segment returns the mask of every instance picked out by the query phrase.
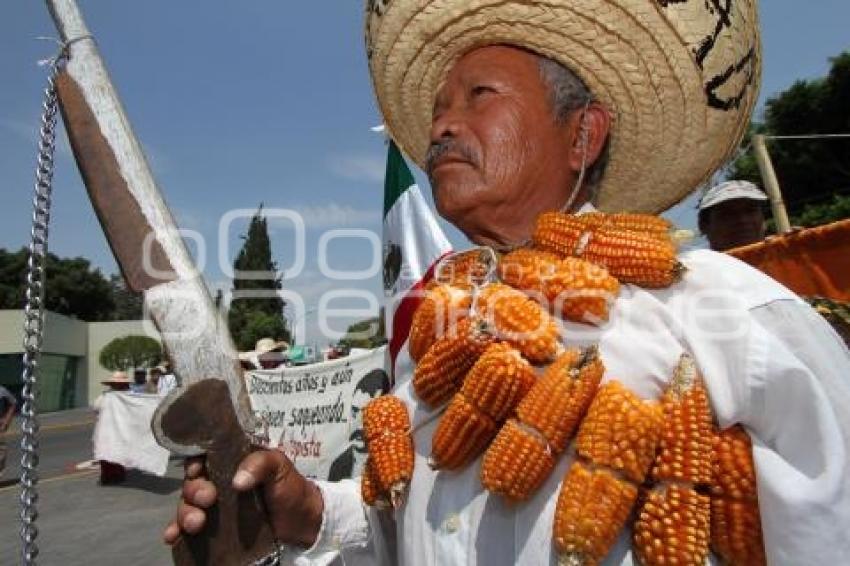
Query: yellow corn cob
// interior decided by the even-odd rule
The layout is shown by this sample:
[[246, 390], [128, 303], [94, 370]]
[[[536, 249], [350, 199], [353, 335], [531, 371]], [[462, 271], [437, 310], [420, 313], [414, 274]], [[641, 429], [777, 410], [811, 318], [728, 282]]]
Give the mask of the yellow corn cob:
[[672, 223], [657, 215], [626, 213], [607, 214], [599, 212], [594, 212], [574, 216], [589, 228], [593, 229], [603, 226], [607, 226], [642, 233], [663, 240], [669, 240], [673, 227]]
[[506, 285], [497, 283], [485, 286], [478, 296], [476, 305], [482, 319], [496, 338], [507, 342], [517, 348], [531, 363], [538, 364], [550, 362], [561, 351], [560, 338], [560, 331], [554, 318], [539, 305], [521, 292]]
[[606, 268], [619, 281], [650, 288], [664, 288], [679, 280], [684, 268], [676, 258], [676, 246], [669, 240], [665, 241], [637, 232], [606, 226], [587, 228], [576, 216], [557, 212], [545, 213], [538, 218], [533, 236], [534, 246], [567, 257], [579, 257]]
[[565, 450], [575, 431], [576, 426], [587, 410], [596, 392], [604, 371], [604, 366], [598, 354], [598, 349], [594, 347], [584, 350], [573, 349], [567, 351], [548, 367], [541, 378], [537, 381], [517, 408], [517, 416], [522, 423], [533, 428], [541, 434], [555, 453], [559, 453]]
[[604, 469], [591, 470], [584, 462], [576, 461], [571, 467], [562, 483], [556, 507], [553, 529], [553, 539], [559, 555], [559, 564], [573, 566], [589, 566], [597, 564], [604, 559], [615, 542], [628, 517], [637, 497], [638, 490], [633, 484]]
[[471, 302], [471, 295], [468, 291], [448, 285], [437, 285], [427, 292], [412, 318], [408, 348], [411, 359], [418, 363], [437, 338], [447, 334], [461, 317], [465, 316]]
[[436, 469], [457, 469], [465, 466], [483, 452], [498, 430], [498, 423], [502, 421], [512, 412], [534, 383], [536, 375], [529, 363], [511, 346], [499, 343], [490, 345], [466, 376], [461, 390], [451, 401], [435, 432], [432, 444], [431, 466]]
[[738, 501], [730, 499], [717, 498], [711, 497], [711, 543], [712, 549], [728, 566], [766, 566], [766, 561], [759, 510], [757, 502], [753, 500]]
[[499, 422], [504, 421], [526, 395], [536, 381], [536, 374], [528, 362], [511, 346], [501, 343], [489, 345], [465, 378], [460, 392], [474, 407], [494, 421]]
[[758, 502], [756, 478], [749, 435], [741, 426], [734, 426], [719, 433], [715, 439], [714, 475], [711, 492], [711, 538], [713, 551], [730, 565], [762, 565], [766, 562]]
[[579, 322], [600, 323], [608, 319], [609, 308], [619, 292], [619, 282], [604, 269], [584, 260], [576, 258], [559, 259], [555, 254], [539, 250], [519, 249], [503, 257], [499, 265], [499, 273], [501, 280], [513, 287], [526, 292], [554, 312], [560, 312], [565, 319]]
[[692, 358], [686, 354], [681, 357], [669, 387], [660, 400], [664, 414], [664, 423], [658, 451], [652, 470], [652, 479], [659, 481], [676, 481], [698, 485], [709, 486], [712, 476], [713, 441], [714, 437], [713, 420], [705, 386]]
[[435, 269], [435, 280], [440, 284], [448, 284], [466, 289], [483, 285], [494, 270], [495, 253], [489, 248], [478, 247], [467, 251], [454, 253], [447, 256], [440, 261]]
[[554, 469], [555, 461], [552, 453], [542, 436], [514, 419], [509, 419], [503, 426], [485, 453], [482, 464], [481, 479], [483, 486], [491, 492], [500, 494], [509, 500], [517, 502], [524, 500], [534, 493]]
[[595, 397], [580, 427], [577, 438], [577, 453], [596, 465], [606, 466], [622, 473], [628, 479], [639, 485], [643, 482], [654, 458], [660, 434], [660, 429], [663, 418], [659, 403], [643, 401], [617, 381], [611, 381], [601, 387]]
[[698, 493], [693, 488], [679, 485], [670, 485], [657, 489], [644, 492], [642, 504], [633, 528], [634, 549], [643, 566], [661, 566], [673, 564], [684, 566], [703, 566], [709, 553], [710, 497]]
[[385, 395], [370, 401], [363, 410], [363, 429], [368, 451], [368, 458], [371, 462], [379, 490], [390, 494], [391, 505], [396, 508], [402, 504], [404, 492], [412, 477], [414, 462], [414, 451], [408, 412], [403, 402], [395, 396]]
[[483, 452], [498, 430], [496, 422], [473, 406], [463, 395], [457, 394], [451, 400], [435, 431], [432, 443], [432, 452], [428, 464], [434, 469], [445, 469], [454, 470], [462, 468]]
[[381, 508], [386, 508], [390, 506], [390, 503], [386, 493], [381, 490], [378, 484], [378, 480], [370, 460], [368, 457], [361, 477], [361, 495], [363, 500], [366, 505]]
[[435, 407], [443, 405], [460, 389], [463, 379], [492, 340], [492, 336], [481, 329], [478, 322], [468, 318], [459, 320], [456, 326], [432, 345], [414, 369], [413, 386], [417, 396], [430, 406]]
[[757, 490], [755, 470], [752, 455], [752, 447], [749, 435], [742, 426], [734, 426], [721, 432], [715, 437], [714, 456], [714, 471], [712, 485], [712, 495], [740, 500], [757, 499]]

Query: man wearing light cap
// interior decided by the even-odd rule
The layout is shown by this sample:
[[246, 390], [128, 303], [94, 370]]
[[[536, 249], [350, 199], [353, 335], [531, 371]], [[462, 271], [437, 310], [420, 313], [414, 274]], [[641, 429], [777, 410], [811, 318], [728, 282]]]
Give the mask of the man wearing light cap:
[[711, 249], [717, 251], [726, 251], [730, 249], [762, 241], [765, 236], [766, 227], [763, 207], [768, 198], [757, 186], [750, 182], [741, 180], [733, 180], [719, 184], [705, 193], [699, 204], [699, 229], [708, 239]]
[[[539, 215], [549, 212], [660, 212], [685, 198], [732, 155], [746, 128], [756, 99], [761, 54], [755, 1], [651, 0], [570, 1], [371, 0], [367, 1], [367, 55], [376, 95], [391, 137], [429, 175], [438, 211], [476, 244], [504, 251], [528, 245]], [[608, 323], [597, 327], [565, 321], [564, 347], [597, 346], [606, 368], [604, 381], [615, 379], [645, 400], [661, 397], [682, 354], [690, 353], [704, 376], [714, 415], [722, 429], [740, 423], [752, 437], [765, 551], [769, 564], [848, 564], [846, 533], [850, 528], [850, 353], [821, 318], [792, 293], [761, 273], [724, 254], [701, 249], [678, 256], [685, 271], [680, 281], [660, 290], [623, 283]], [[359, 479], [330, 482], [306, 480], [280, 452], [256, 452], [243, 460], [233, 482], [235, 489], [263, 491], [273, 528], [292, 559], [327, 565], [343, 551], [345, 564], [464, 565], [635, 563], [629, 527], [618, 529], [598, 559], [563, 555], [552, 541], [560, 482], [577, 459], [572, 451], [563, 452], [534, 495], [516, 504], [482, 488], [481, 457], [459, 470], [433, 470], [428, 461], [442, 408], [425, 406], [412, 385], [413, 365], [403, 354], [396, 366], [395, 395], [408, 409], [416, 454], [406, 501], [392, 512], [364, 506]], [[183, 533], [200, 533], [217, 495], [199, 460], [189, 465], [176, 520], [166, 528], [165, 541], [174, 544]], [[611, 516], [596, 514], [579, 527], [589, 532], [605, 530]], [[534, 463], [520, 457], [507, 466]], [[590, 489], [604, 498], [611, 491]]]

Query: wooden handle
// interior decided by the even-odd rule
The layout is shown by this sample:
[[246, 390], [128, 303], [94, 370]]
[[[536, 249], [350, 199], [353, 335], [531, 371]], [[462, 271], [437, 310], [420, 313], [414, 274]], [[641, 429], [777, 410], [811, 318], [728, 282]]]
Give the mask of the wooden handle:
[[217, 504], [207, 512], [207, 520], [204, 530], [199, 535], [184, 535], [173, 549], [174, 564], [180, 566], [223, 565], [230, 566], [249, 565], [277, 550], [277, 543], [268, 520], [261, 494], [257, 492], [239, 493], [233, 490], [231, 483], [239, 462], [253, 450], [248, 438], [240, 426], [233, 408], [226, 382], [215, 379], [208, 379], [190, 385], [166, 410], [161, 419], [162, 431], [177, 443], [207, 447], [206, 464], [209, 479], [215, 484], [218, 494]]

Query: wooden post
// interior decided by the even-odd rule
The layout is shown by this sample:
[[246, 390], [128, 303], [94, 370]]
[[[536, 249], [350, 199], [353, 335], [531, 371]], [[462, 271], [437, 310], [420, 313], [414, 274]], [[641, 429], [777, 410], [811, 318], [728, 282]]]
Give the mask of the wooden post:
[[778, 180], [765, 142], [765, 136], [761, 134], [757, 134], [753, 136], [753, 147], [765, 188], [770, 200], [774, 220], [779, 233], [786, 233], [791, 231], [791, 227], [788, 215], [786, 210]]

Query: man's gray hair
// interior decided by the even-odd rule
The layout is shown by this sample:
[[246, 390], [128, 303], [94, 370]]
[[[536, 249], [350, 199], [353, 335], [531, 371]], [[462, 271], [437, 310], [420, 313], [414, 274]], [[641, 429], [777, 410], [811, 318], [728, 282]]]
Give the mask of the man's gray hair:
[[[551, 102], [555, 119], [563, 124], [573, 112], [583, 109], [594, 99], [590, 90], [576, 74], [564, 65], [550, 58], [538, 54], [538, 61], [539, 69], [542, 79], [549, 89]], [[608, 163], [609, 151], [609, 140], [606, 140], [603, 150], [597, 159], [586, 171], [584, 185], [589, 192], [591, 202], [596, 201], [597, 191]]]

